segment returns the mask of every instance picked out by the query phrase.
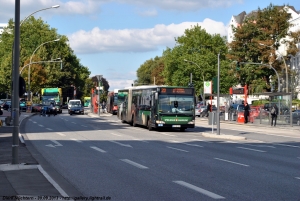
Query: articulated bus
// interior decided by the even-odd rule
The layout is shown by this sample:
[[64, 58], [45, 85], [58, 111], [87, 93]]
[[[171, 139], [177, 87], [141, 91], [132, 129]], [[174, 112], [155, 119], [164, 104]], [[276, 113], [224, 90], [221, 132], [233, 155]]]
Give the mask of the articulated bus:
[[118, 111], [117, 116], [123, 123], [127, 122], [133, 126], [141, 125], [146, 126], [149, 130], [163, 128], [175, 128], [184, 131], [188, 128], [195, 128], [195, 114], [194, 110], [195, 104], [195, 95], [194, 88], [169, 86], [158, 86], [154, 85], [152, 86], [140, 86], [123, 89], [118, 91]]

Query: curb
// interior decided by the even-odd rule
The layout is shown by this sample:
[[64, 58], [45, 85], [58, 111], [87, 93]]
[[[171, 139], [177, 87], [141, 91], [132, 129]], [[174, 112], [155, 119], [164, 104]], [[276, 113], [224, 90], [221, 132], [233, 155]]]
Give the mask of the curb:
[[247, 138], [245, 137], [231, 135], [227, 135], [221, 134], [220, 135], [208, 133], [202, 132], [202, 136], [212, 138], [222, 139], [237, 140], [247, 140]]

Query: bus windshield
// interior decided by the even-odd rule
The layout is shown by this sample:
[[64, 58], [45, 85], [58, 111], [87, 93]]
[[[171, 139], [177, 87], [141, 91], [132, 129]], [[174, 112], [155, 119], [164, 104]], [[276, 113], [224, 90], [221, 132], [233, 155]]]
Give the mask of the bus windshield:
[[[158, 109], [159, 113], [178, 114], [184, 114], [193, 115], [194, 113], [194, 98], [193, 96], [189, 96], [171, 95], [160, 95], [159, 98]], [[175, 102], [176, 104], [173, 103]], [[177, 105], [178, 102], [178, 107]]]

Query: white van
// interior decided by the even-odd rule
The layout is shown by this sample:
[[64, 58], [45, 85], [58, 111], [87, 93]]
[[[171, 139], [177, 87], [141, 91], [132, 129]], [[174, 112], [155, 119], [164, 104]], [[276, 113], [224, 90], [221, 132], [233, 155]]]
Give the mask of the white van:
[[73, 99], [75, 100], [69, 100], [68, 105], [68, 111], [70, 109], [71, 105], [78, 105], [78, 104], [82, 105], [81, 100], [77, 99]]

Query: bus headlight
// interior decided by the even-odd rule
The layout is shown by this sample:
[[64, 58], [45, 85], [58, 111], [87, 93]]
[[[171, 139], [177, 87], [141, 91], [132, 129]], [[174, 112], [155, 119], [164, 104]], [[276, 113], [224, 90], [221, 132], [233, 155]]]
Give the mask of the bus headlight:
[[193, 120], [189, 122], [187, 123], [189, 124], [195, 124], [194, 120]]
[[165, 124], [165, 122], [164, 121], [156, 120], [156, 124]]

